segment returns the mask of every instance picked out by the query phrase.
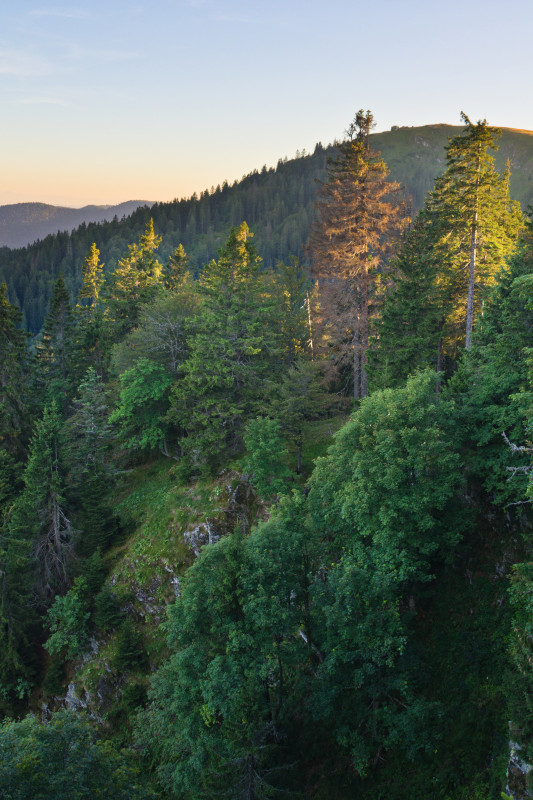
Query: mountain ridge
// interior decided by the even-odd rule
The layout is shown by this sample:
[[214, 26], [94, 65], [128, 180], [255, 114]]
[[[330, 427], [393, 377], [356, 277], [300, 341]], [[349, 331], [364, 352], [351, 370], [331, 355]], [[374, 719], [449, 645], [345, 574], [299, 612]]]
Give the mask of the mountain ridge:
[[115, 204], [101, 205], [89, 204], [79, 208], [52, 205], [38, 201], [30, 201], [0, 206], [0, 246], [15, 248], [27, 246], [49, 235], [62, 231], [71, 232], [84, 223], [110, 221], [116, 216], [120, 219], [129, 216], [139, 207], [152, 205], [154, 201], [133, 200]]

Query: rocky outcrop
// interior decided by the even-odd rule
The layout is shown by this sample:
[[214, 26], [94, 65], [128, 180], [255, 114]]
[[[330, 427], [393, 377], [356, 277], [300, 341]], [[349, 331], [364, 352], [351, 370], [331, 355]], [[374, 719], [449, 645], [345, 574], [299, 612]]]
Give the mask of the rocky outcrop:
[[533, 797], [533, 793], [529, 787], [529, 775], [533, 768], [520, 757], [521, 746], [510, 740], [510, 754], [507, 771], [507, 783], [506, 792], [512, 800], [528, 800]]
[[250, 483], [247, 476], [224, 470], [221, 474], [221, 479], [214, 488], [221, 503], [214, 513], [199, 524], [183, 533], [184, 540], [198, 558], [202, 548], [207, 545], [216, 543], [223, 536], [229, 534], [239, 528], [246, 533], [250, 530], [252, 523], [257, 520], [258, 504], [258, 499], [253, 488]]

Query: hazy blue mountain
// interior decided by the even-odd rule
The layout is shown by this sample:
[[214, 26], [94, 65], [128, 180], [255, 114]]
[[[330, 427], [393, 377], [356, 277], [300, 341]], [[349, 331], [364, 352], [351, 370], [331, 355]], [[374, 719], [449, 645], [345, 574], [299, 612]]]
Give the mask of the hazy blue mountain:
[[0, 206], [0, 246], [7, 246], [11, 248], [23, 247], [58, 231], [71, 231], [84, 223], [110, 221], [116, 216], [120, 219], [129, 215], [140, 206], [151, 205], [150, 201], [134, 200], [115, 205], [88, 205], [78, 209], [74, 208], [55, 206], [38, 202], [20, 203]]

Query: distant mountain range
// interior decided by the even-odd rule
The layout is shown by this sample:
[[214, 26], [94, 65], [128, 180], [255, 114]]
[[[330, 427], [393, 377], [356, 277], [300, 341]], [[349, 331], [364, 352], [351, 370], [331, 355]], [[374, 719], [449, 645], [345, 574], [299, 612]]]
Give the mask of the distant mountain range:
[[55, 206], [37, 202], [20, 203], [0, 206], [0, 246], [7, 246], [11, 248], [23, 247], [58, 231], [65, 231], [70, 232], [84, 223], [111, 221], [115, 216], [119, 219], [129, 216], [140, 206], [151, 206], [152, 202], [136, 200], [126, 202], [116, 205], [89, 205], [79, 209]]

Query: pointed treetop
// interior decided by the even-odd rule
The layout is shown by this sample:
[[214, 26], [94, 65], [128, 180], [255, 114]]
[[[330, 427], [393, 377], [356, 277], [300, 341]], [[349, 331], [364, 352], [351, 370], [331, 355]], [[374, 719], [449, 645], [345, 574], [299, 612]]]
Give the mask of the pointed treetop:
[[145, 231], [140, 240], [140, 246], [141, 250], [151, 252], [157, 249], [161, 243], [162, 237], [155, 234], [153, 218], [151, 217], [146, 227]]

